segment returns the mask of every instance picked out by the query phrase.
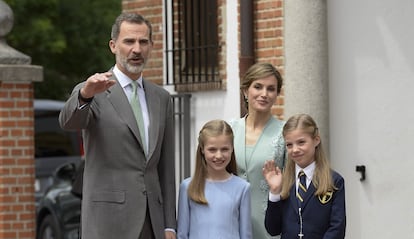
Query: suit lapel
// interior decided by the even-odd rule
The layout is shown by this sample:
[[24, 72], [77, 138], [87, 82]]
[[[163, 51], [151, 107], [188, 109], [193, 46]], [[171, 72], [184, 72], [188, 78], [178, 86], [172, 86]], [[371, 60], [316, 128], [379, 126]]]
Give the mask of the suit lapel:
[[312, 182], [311, 182], [309, 186], [305, 195], [304, 201], [302, 205], [302, 208], [305, 208], [307, 204], [313, 196], [315, 192], [316, 188], [314, 186]]
[[[298, 213], [299, 204], [296, 195], [296, 186], [294, 183], [291, 189], [289, 198], [290, 202], [290, 203], [296, 212]], [[312, 183], [312, 181], [309, 186], [305, 195], [304, 200], [302, 204], [302, 211], [306, 206], [307, 204], [313, 196], [315, 192], [316, 189]]]
[[289, 194], [290, 205], [292, 206], [296, 213], [298, 213], [299, 203], [298, 205], [298, 200], [296, 196], [296, 186], [294, 183], [292, 187], [291, 186], [290, 196]]
[[118, 115], [128, 126], [131, 130], [135, 137], [140, 143], [140, 144], [142, 148], [142, 144], [140, 135], [137, 123], [133, 112], [127, 97], [123, 89], [119, 83], [113, 75], [112, 79], [114, 79], [118, 82], [116, 84], [106, 91], [107, 97], [110, 102], [113, 106]]
[[148, 159], [150, 159], [155, 149], [157, 141], [158, 141], [159, 127], [160, 113], [160, 99], [156, 90], [155, 91], [155, 86], [152, 85], [148, 83], [143, 78], [143, 86], [145, 91], [145, 95], [147, 104], [149, 119], [149, 129], [148, 135], [149, 139], [148, 152]]

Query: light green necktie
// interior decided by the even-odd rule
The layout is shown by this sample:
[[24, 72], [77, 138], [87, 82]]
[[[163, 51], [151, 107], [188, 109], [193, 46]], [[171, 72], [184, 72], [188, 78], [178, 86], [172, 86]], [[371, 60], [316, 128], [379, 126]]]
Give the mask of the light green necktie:
[[145, 136], [145, 129], [141, 106], [138, 94], [138, 87], [138, 82], [134, 81], [131, 83], [132, 89], [132, 94], [130, 102], [132, 108], [138, 125], [142, 143], [144, 150], [146, 156], [147, 154], [147, 150]]

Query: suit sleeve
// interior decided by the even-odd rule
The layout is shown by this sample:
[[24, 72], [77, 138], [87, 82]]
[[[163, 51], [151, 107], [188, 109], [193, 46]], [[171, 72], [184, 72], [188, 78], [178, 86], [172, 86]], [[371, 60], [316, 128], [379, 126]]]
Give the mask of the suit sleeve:
[[337, 191], [334, 192], [333, 197], [333, 202], [331, 212], [329, 228], [324, 235], [323, 239], [341, 239], [345, 238], [346, 217], [345, 202], [345, 192], [344, 179], [338, 174], [334, 172], [334, 181], [336, 188], [337, 186]]
[[62, 129], [67, 130], [78, 130], [83, 129], [87, 127], [88, 121], [90, 118], [90, 107], [93, 101], [85, 106], [85, 107], [79, 110], [79, 101], [78, 99], [79, 91], [82, 87], [84, 83], [81, 83], [74, 87], [74, 88], [69, 99], [66, 102], [64, 106], [59, 115], [59, 123]]
[[175, 140], [174, 133], [172, 99], [168, 94], [168, 98], [165, 103], [167, 105], [166, 110], [165, 125], [164, 136], [162, 142], [162, 146], [160, 158], [158, 168], [160, 183], [164, 204], [164, 212], [165, 228], [176, 229], [176, 202], [175, 169]]
[[282, 205], [282, 201], [274, 202], [268, 201], [268, 205], [266, 210], [265, 219], [265, 227], [268, 233], [273, 236], [279, 235], [281, 233], [282, 223], [282, 212], [281, 207]]

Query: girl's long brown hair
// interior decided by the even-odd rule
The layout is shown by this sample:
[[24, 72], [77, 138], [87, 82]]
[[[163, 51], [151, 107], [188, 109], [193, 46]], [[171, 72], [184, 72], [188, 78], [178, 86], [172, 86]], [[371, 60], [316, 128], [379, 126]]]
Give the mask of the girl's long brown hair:
[[[325, 153], [322, 144], [321, 140], [320, 143], [316, 146], [315, 151], [315, 161], [316, 165], [314, 174], [312, 180], [312, 182], [316, 189], [315, 195], [323, 195], [330, 191], [332, 191], [336, 189], [333, 182], [332, 177], [330, 165]], [[284, 126], [283, 131], [283, 136], [294, 130], [300, 130], [304, 133], [309, 135], [313, 138], [320, 137], [318, 128], [315, 122], [312, 117], [306, 114], [299, 114], [293, 116], [288, 119]], [[283, 177], [281, 197], [285, 199], [289, 197], [291, 187], [294, 185], [296, 179], [295, 170], [295, 163], [290, 157], [287, 161], [286, 166], [283, 172]]]
[[[223, 135], [228, 136], [231, 141], [231, 143], [233, 146], [234, 138], [233, 132], [229, 124], [228, 124], [223, 120], [213, 120], [206, 123], [200, 131], [198, 138], [198, 145], [196, 154], [196, 158], [195, 171], [188, 188], [188, 194], [190, 199], [197, 203], [203, 204], [207, 205], [208, 203], [204, 193], [205, 187], [205, 182], [208, 175], [207, 170], [207, 165], [203, 153], [203, 149], [207, 138], [213, 137], [217, 137]], [[226, 168], [227, 171], [232, 174], [237, 175], [237, 167], [234, 150], [233, 150], [230, 161]]]

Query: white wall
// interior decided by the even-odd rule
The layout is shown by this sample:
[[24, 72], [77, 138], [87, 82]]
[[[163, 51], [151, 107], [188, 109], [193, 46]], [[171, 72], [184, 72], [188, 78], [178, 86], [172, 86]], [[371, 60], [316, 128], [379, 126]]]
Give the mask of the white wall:
[[191, 153], [194, 160], [195, 151], [197, 146], [197, 141], [198, 133], [202, 126], [208, 121], [214, 119], [222, 119], [226, 120], [239, 117], [240, 113], [239, 85], [239, 72], [238, 49], [238, 34], [237, 1], [233, 0], [230, 1], [226, 1], [226, 6], [224, 14], [226, 18], [224, 27], [226, 39], [224, 42], [226, 51], [226, 56], [227, 90], [223, 91], [201, 92], [196, 92], [192, 93], [191, 104], [191, 108], [192, 114], [191, 118], [192, 122], [192, 137], [191, 142], [193, 143]]
[[[412, 175], [411, 170], [414, 166], [414, 158], [411, 151], [414, 147], [414, 32], [411, 26], [414, 22], [414, 0], [345, 0], [328, 0], [329, 71], [329, 90], [330, 156], [333, 167], [346, 178], [347, 227], [347, 239], [406, 238], [414, 238], [414, 209], [411, 205], [411, 200], [414, 196], [414, 186], [408, 186]], [[191, 151], [194, 158], [198, 132], [206, 121], [217, 118], [228, 119], [239, 116], [239, 87], [237, 27], [237, 1], [226, 1], [226, 36], [225, 47], [226, 51], [227, 91], [201, 92], [192, 94], [192, 140]], [[359, 173], [355, 172], [356, 165], [365, 165], [367, 169], [367, 179], [361, 183]]]
[[[414, 158], [411, 151], [414, 147], [414, 33], [412, 26], [414, 22], [414, 0], [345, 0], [328, 0], [329, 77], [329, 91], [330, 155], [332, 166], [344, 176], [346, 181], [347, 227], [347, 239], [406, 238], [414, 238], [414, 208], [410, 206], [414, 195], [414, 186], [409, 185], [414, 165]], [[227, 91], [201, 92], [192, 94], [192, 140], [191, 151], [194, 158], [198, 132], [206, 121], [217, 118], [228, 119], [239, 116], [239, 87], [237, 27], [237, 1], [226, 1], [226, 33], [225, 50], [226, 48]], [[367, 169], [367, 179], [361, 182], [359, 173], [355, 172], [356, 165], [365, 165]]]
[[[414, 238], [414, 209], [411, 205], [414, 197], [414, 186], [409, 186], [414, 164], [414, 158], [411, 150], [414, 148], [414, 46], [414, 32], [412, 26], [414, 22], [414, 1], [410, 0], [391, 1], [387, 0], [337, 0], [328, 2], [328, 17], [330, 89], [330, 149], [333, 166], [345, 176], [346, 183], [348, 223], [347, 230], [347, 238], [354, 239], [387, 238]], [[355, 165], [367, 165], [367, 180], [359, 182], [360, 175], [355, 172]]]
[[[239, 71], [238, 48], [238, 17], [237, 0], [228, 0], [222, 13], [223, 13], [225, 17], [224, 24], [225, 40], [222, 46], [225, 50], [226, 62], [227, 85], [226, 90], [207, 91], [199, 92], [191, 92], [191, 137], [190, 142], [192, 163], [194, 162], [198, 133], [201, 128], [208, 120], [219, 119], [227, 120], [239, 117], [240, 113], [239, 84]], [[170, 49], [172, 45], [172, 39], [165, 39], [163, 40]], [[172, 94], [176, 93], [173, 86], [167, 86], [166, 89]], [[168, 0], [168, 5], [163, 7], [171, 9], [171, 4]], [[167, 22], [170, 24], [172, 23], [171, 15]], [[194, 169], [194, 165], [191, 166], [192, 174]], [[177, 160], [176, 168], [180, 167]], [[177, 189], [180, 182], [177, 179]], [[167, 29], [172, 29], [171, 24]], [[172, 36], [172, 31], [167, 34]], [[168, 67], [172, 68], [172, 64]], [[166, 69], [165, 64], [163, 69]], [[169, 57], [172, 57], [171, 53]]]

